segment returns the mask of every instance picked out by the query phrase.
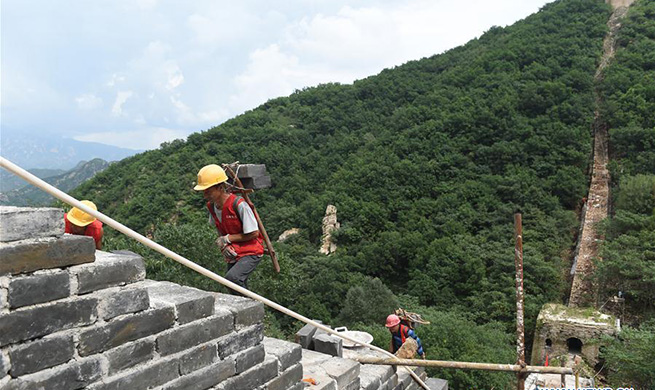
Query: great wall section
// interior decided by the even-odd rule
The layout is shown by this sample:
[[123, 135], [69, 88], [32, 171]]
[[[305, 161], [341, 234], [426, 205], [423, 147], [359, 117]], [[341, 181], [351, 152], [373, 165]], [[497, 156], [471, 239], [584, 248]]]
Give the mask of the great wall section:
[[568, 305], [573, 307], [594, 306], [596, 302], [597, 292], [591, 277], [594, 270], [594, 262], [598, 257], [599, 244], [603, 238], [597, 229], [598, 223], [608, 217], [610, 192], [609, 188], [610, 178], [608, 167], [609, 158], [608, 127], [601, 115], [600, 110], [602, 99], [598, 86], [603, 77], [604, 71], [614, 56], [617, 36], [621, 26], [621, 21], [625, 16], [634, 0], [611, 0], [607, 2], [612, 6], [613, 11], [607, 24], [609, 30], [603, 42], [603, 53], [594, 78], [596, 86], [594, 90], [596, 108], [595, 109], [593, 127], [594, 138], [593, 149], [593, 159], [590, 186], [582, 212], [581, 227], [571, 273], [573, 277]]
[[[157, 389], [270, 390], [395, 390], [419, 388], [406, 371], [389, 366], [363, 365], [346, 357], [372, 352], [343, 349], [341, 339], [305, 326], [298, 334], [300, 344], [264, 337], [264, 305], [248, 298], [204, 291], [168, 282], [147, 280], [143, 258], [125, 250], [112, 253], [95, 250], [93, 238], [64, 234], [63, 210], [54, 208], [19, 208], [2, 206], [0, 214], [0, 390], [52, 389], [63, 390]], [[415, 372], [434, 390], [447, 390], [447, 381], [427, 378], [423, 369]], [[303, 378], [313, 381], [307, 388]]]

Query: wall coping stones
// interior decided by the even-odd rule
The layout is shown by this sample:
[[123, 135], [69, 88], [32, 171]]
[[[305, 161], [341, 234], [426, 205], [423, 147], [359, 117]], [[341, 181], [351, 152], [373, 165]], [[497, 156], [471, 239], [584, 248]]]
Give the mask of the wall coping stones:
[[9, 206], [0, 206], [0, 242], [5, 242], [22, 240], [43, 237], [58, 237], [64, 234], [65, 227], [63, 219], [64, 215], [64, 210], [57, 208], [33, 208]]
[[190, 287], [183, 286], [170, 282], [162, 282], [150, 281], [147, 285], [147, 290], [150, 298], [153, 302], [160, 301], [174, 305], [178, 323], [183, 324], [199, 319], [208, 317], [214, 314], [214, 295], [205, 291]]
[[70, 271], [77, 279], [77, 293], [81, 294], [119, 285], [123, 285], [137, 282], [145, 279], [145, 265], [143, 259], [137, 255], [115, 254], [102, 251], [96, 251], [95, 262], [71, 267]]
[[238, 296], [219, 293], [213, 293], [215, 300], [215, 308], [224, 308], [230, 310], [234, 316], [234, 325], [237, 330], [262, 322], [265, 314], [264, 305], [260, 302], [247, 298]]
[[72, 235], [66, 235], [59, 237], [35, 238], [5, 243], [0, 243], [0, 275], [11, 275], [36, 271], [41, 269], [58, 268], [74, 265], [93, 262], [95, 258], [95, 245], [92, 237]]
[[269, 337], [264, 337], [263, 342], [266, 352], [266, 353], [277, 357], [280, 363], [280, 372], [284, 371], [293, 365], [300, 362], [302, 358], [302, 348], [297, 344]]

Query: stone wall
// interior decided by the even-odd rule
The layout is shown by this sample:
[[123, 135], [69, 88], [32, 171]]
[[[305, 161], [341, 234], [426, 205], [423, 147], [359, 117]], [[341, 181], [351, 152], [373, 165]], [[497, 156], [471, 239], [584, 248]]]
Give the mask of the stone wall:
[[110, 253], [95, 250], [93, 238], [63, 235], [63, 211], [56, 209], [33, 209], [1, 208], [0, 213], [0, 341], [0, 390], [32, 389], [236, 389], [299, 390], [303, 388], [300, 346], [280, 340], [263, 339], [263, 304], [245, 298], [203, 291], [171, 283], [146, 280], [143, 258], [130, 252]]

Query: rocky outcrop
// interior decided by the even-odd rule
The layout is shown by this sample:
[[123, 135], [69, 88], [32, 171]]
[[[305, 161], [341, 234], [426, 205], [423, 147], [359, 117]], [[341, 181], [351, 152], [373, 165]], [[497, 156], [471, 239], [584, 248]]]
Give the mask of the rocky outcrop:
[[328, 255], [335, 252], [337, 248], [336, 244], [333, 240], [332, 234], [335, 230], [339, 229], [340, 225], [337, 219], [337, 208], [333, 205], [328, 205], [326, 209], [326, 213], [322, 223], [322, 229], [323, 233], [322, 238], [322, 245], [319, 252], [323, 254]]

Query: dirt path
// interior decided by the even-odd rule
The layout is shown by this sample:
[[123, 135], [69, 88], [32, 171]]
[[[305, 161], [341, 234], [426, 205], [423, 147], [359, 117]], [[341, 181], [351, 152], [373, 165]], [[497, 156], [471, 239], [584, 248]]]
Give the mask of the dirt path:
[[[610, 179], [607, 166], [608, 160], [608, 130], [607, 125], [600, 116], [599, 109], [602, 98], [597, 86], [594, 91], [596, 103], [593, 128], [594, 132], [594, 142], [593, 165], [590, 187], [583, 213], [581, 234], [579, 235], [574, 262], [572, 269], [573, 279], [569, 301], [569, 306], [595, 306], [597, 292], [592, 282], [587, 278], [594, 272], [594, 265], [593, 260], [597, 257], [599, 243], [603, 238], [596, 230], [595, 225], [608, 216], [609, 183]], [[596, 86], [601, 81], [604, 69], [607, 67], [614, 55], [616, 38], [620, 26], [620, 20], [626, 15], [629, 5], [635, 0], [609, 0], [614, 10], [608, 22], [609, 31], [603, 42], [603, 54], [595, 75]]]

